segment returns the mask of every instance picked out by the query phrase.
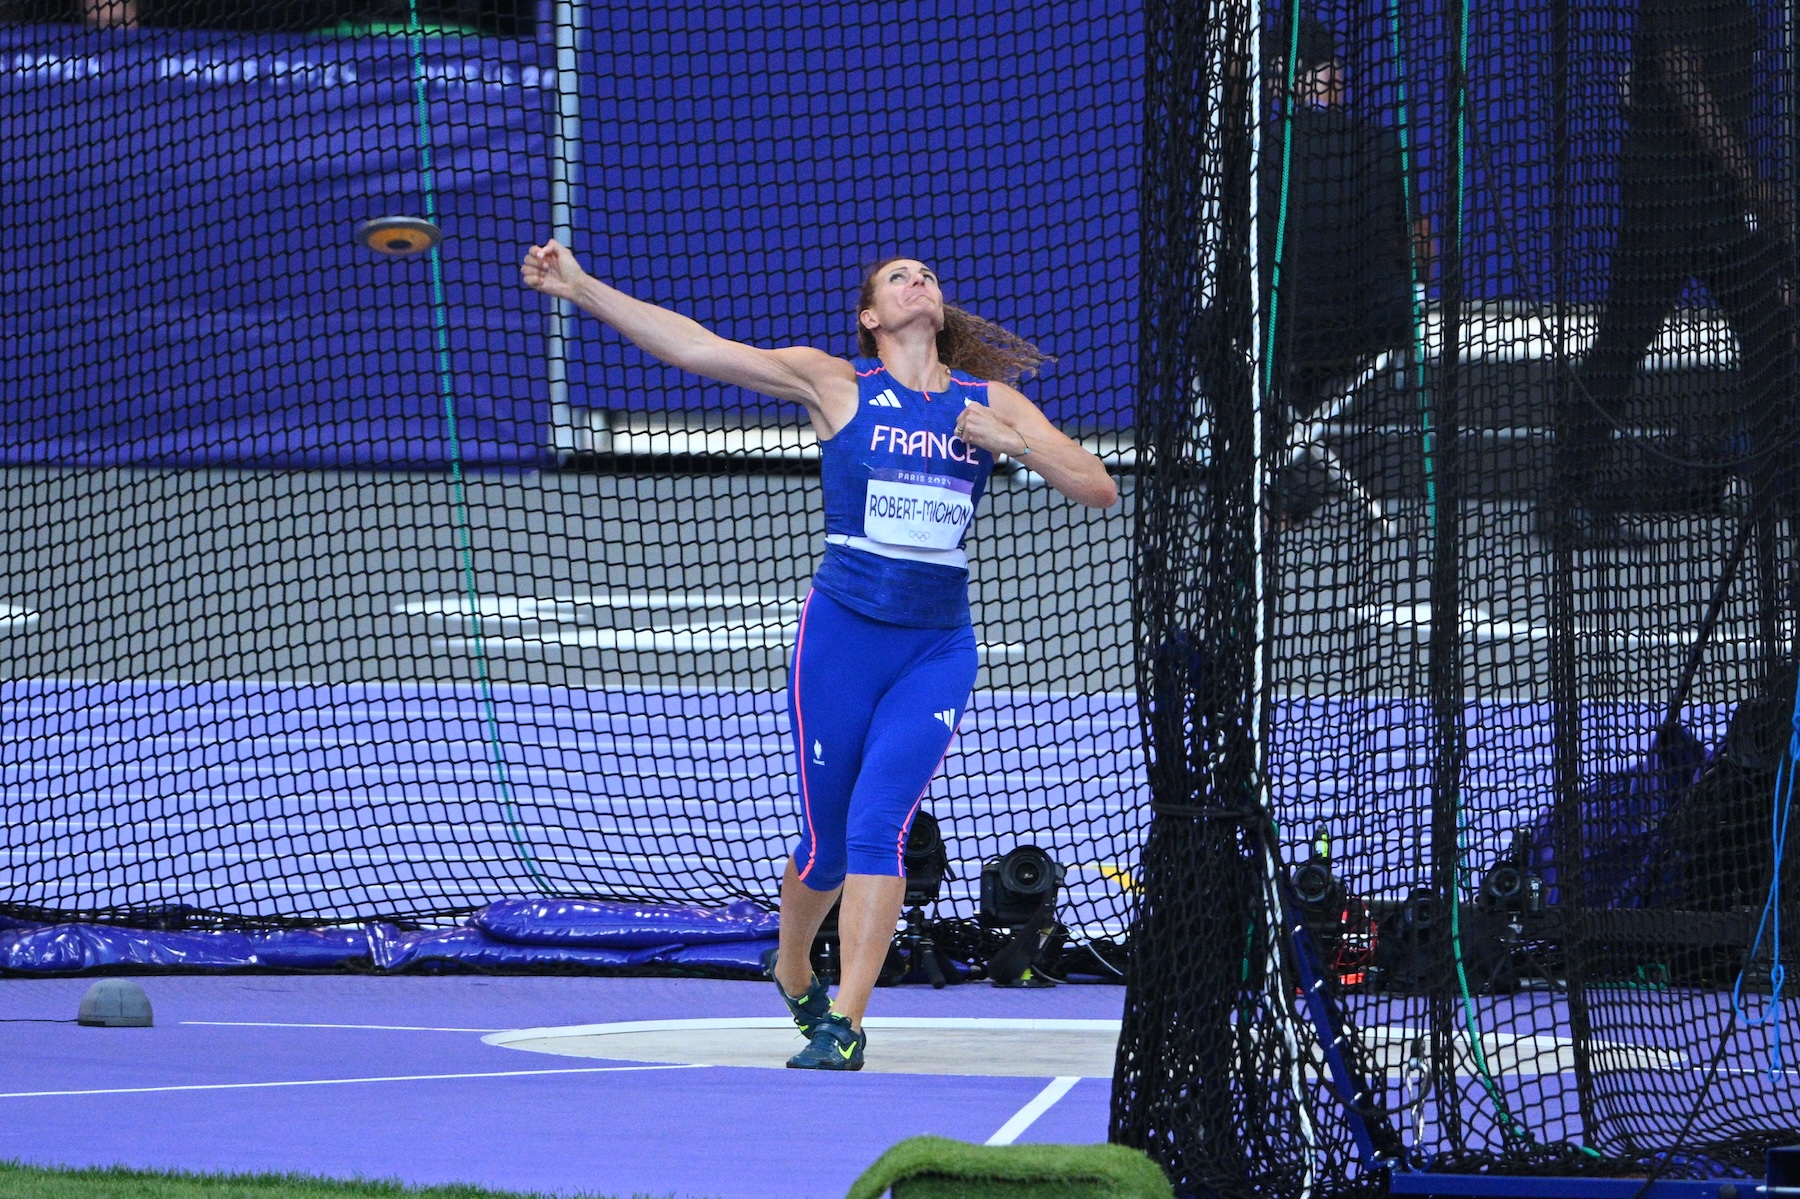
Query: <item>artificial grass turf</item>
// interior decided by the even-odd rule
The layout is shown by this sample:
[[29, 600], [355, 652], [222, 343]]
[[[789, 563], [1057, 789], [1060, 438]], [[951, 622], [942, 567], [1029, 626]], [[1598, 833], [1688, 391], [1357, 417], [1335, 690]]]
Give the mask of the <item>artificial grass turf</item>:
[[[198, 1174], [122, 1169], [53, 1169], [28, 1166], [14, 1161], [0, 1161], [0, 1199], [549, 1199], [537, 1193], [504, 1192], [463, 1185], [412, 1187], [391, 1181], [352, 1180], [342, 1181], [292, 1174]], [[610, 1199], [596, 1193], [578, 1199]], [[640, 1193], [632, 1199], [652, 1199]]]
[[877, 1199], [891, 1191], [893, 1199], [1170, 1199], [1173, 1190], [1159, 1167], [1141, 1152], [1114, 1144], [1072, 1145], [1040, 1144], [1001, 1146], [976, 1145], [935, 1136], [918, 1136], [899, 1142], [880, 1157], [853, 1185], [846, 1199]]

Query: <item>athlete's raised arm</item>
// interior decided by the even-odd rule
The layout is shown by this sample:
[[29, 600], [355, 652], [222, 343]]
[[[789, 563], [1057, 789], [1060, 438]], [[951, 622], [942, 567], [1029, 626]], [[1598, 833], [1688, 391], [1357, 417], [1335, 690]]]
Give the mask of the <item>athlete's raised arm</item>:
[[821, 437], [828, 437], [850, 419], [857, 405], [855, 369], [846, 361], [810, 347], [798, 346], [767, 350], [724, 339], [686, 316], [631, 297], [586, 273], [568, 249], [552, 239], [528, 250], [521, 265], [521, 280], [534, 290], [575, 303], [660, 361], [704, 377], [740, 386], [773, 398], [800, 403], [808, 408]]
[[1042, 476], [1052, 487], [1069, 498], [1091, 507], [1108, 508], [1118, 501], [1118, 487], [1098, 457], [1059, 431], [1026, 396], [1006, 384], [995, 382], [988, 385], [988, 407], [973, 403], [963, 409], [956, 431], [966, 441], [995, 453], [1003, 453]]

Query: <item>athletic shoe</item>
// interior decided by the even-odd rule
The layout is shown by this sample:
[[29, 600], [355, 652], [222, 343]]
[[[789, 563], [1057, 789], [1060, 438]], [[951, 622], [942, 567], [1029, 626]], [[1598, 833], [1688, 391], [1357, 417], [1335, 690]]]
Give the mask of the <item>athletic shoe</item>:
[[858, 1071], [863, 1067], [867, 1038], [865, 1033], [855, 1030], [846, 1017], [833, 1013], [816, 1026], [810, 1037], [808, 1046], [786, 1063], [789, 1068], [821, 1070]]
[[814, 975], [806, 992], [799, 998], [789, 996], [777, 979], [776, 985], [796, 1025], [804, 1036], [810, 1039], [817, 1026], [827, 1020], [832, 1015], [832, 1003], [827, 987]]

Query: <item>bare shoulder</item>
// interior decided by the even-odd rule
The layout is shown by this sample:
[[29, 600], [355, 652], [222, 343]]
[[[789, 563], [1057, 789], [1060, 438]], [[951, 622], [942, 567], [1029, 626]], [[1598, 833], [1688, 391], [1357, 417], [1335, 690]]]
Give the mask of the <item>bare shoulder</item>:
[[768, 351], [786, 367], [802, 378], [821, 381], [833, 380], [855, 382], [854, 368], [849, 361], [813, 347], [805, 346], [791, 346]]
[[811, 385], [821, 399], [831, 392], [842, 392], [846, 390], [854, 396], [857, 382], [854, 366], [847, 360], [809, 346], [791, 346], [772, 351], [787, 369]]
[[853, 365], [848, 361], [812, 347], [794, 346], [766, 351], [798, 385], [795, 389], [796, 395], [808, 408], [818, 435], [827, 440], [854, 416], [858, 401], [857, 377]]

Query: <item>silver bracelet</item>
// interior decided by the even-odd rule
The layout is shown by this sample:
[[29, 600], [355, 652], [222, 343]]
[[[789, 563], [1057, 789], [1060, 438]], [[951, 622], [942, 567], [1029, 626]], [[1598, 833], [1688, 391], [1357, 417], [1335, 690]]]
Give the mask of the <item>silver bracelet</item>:
[[1029, 445], [1024, 439], [1022, 434], [1020, 434], [1021, 442], [1024, 447], [1018, 454], [1012, 455], [1016, 458], [1021, 458], [1029, 455], [1031, 452]]

